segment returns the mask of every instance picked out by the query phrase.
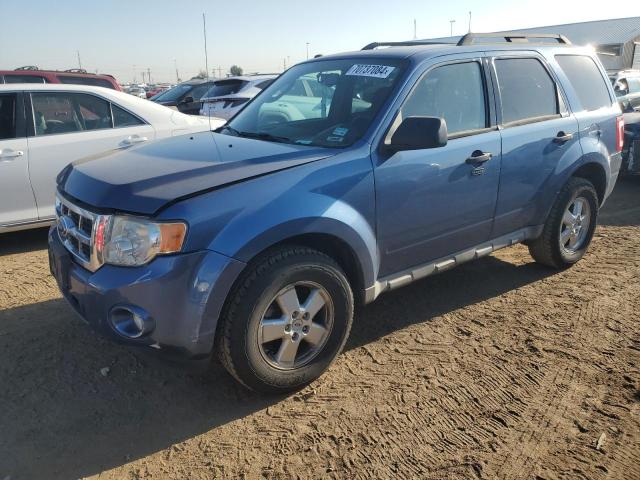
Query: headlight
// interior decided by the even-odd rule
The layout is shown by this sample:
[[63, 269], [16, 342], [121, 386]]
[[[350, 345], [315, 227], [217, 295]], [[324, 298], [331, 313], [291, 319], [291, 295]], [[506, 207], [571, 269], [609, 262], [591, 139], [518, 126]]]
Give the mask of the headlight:
[[180, 222], [172, 223], [165, 223], [155, 222], [141, 218], [124, 216], [114, 216], [109, 218], [105, 224], [99, 225], [96, 234], [96, 247], [104, 263], [122, 266], [138, 266], [149, 262], [158, 255], [178, 252], [181, 250], [186, 233], [186, 224]]

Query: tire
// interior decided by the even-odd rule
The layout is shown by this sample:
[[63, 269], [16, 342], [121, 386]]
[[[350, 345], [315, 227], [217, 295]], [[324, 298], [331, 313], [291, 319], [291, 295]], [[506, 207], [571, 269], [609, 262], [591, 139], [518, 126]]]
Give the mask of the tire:
[[333, 362], [344, 347], [353, 322], [354, 300], [352, 290], [344, 273], [335, 261], [323, 253], [306, 247], [286, 246], [269, 251], [252, 262], [237, 282], [226, 303], [216, 337], [217, 354], [228, 372], [249, 389], [267, 393], [276, 393], [297, 390], [318, 378]]
[[597, 193], [592, 183], [581, 177], [572, 177], [563, 187], [557, 197], [543, 228], [541, 236], [529, 243], [529, 251], [535, 262], [557, 269], [567, 268], [579, 261], [585, 254], [591, 241], [596, 228], [599, 204]]

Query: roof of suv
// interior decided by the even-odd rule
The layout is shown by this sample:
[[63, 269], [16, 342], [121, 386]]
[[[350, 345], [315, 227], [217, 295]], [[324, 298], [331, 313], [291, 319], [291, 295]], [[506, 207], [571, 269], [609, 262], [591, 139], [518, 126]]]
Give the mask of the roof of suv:
[[324, 56], [308, 60], [310, 62], [332, 59], [369, 58], [373, 59], [388, 58], [403, 59], [412, 58], [418, 61], [449, 54], [498, 51], [528, 51], [556, 53], [581, 52], [587, 52], [592, 53], [593, 51], [587, 47], [578, 47], [571, 45], [566, 45], [531, 43], [485, 43], [459, 46], [455, 44], [430, 44], [399, 46], [375, 49], [346, 52]]

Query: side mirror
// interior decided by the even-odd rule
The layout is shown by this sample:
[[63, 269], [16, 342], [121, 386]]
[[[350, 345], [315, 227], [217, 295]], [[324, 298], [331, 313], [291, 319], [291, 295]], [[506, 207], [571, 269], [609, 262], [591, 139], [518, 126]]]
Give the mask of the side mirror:
[[180, 102], [183, 103], [190, 103], [194, 102], [194, 98], [191, 96], [187, 96]]
[[443, 118], [422, 116], [412, 116], [404, 119], [392, 136], [388, 147], [392, 150], [396, 151], [426, 149], [435, 148], [446, 146], [448, 140], [448, 136], [446, 122]]

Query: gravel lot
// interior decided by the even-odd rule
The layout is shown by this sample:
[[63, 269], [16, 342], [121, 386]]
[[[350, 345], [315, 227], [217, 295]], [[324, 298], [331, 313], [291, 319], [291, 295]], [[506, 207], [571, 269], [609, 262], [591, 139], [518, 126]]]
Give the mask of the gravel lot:
[[190, 373], [138, 352], [114, 345], [94, 335], [61, 299], [47, 265], [46, 230], [0, 235], [0, 479], [65, 478], [93, 477], [103, 479], [142, 478], [403, 478], [464, 479], [523, 478], [640, 479], [640, 181], [622, 181], [605, 208], [589, 254], [575, 267], [559, 273], [534, 265], [522, 245], [385, 295], [357, 315], [349, 345], [331, 370], [311, 386], [289, 397], [264, 397], [242, 390], [217, 364], [206, 374]]

